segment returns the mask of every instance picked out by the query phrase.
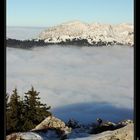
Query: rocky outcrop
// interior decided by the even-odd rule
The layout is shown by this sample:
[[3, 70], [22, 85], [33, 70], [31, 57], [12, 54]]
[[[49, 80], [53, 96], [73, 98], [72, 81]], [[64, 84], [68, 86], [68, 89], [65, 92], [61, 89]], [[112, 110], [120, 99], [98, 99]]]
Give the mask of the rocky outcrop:
[[17, 139], [18, 133], [13, 133], [11, 134], [6, 136], [6, 140], [16, 140]]
[[97, 123], [95, 123], [91, 125], [82, 125], [80, 124], [76, 121], [72, 119], [69, 120], [66, 124], [61, 120], [53, 116], [49, 116], [43, 121], [33, 129], [27, 132], [24, 132], [14, 133], [6, 137], [6, 140], [49, 140], [53, 140], [53, 139], [57, 140], [61, 140], [75, 138], [84, 137], [88, 137], [88, 140], [91, 140], [96, 138], [96, 140], [133, 140], [133, 132], [134, 134], [133, 127], [133, 121], [129, 120], [125, 120], [118, 123], [108, 122], [110, 121], [104, 121], [101, 119], [97, 119]]
[[96, 124], [94, 124], [90, 133], [93, 134], [97, 134], [105, 131], [112, 130], [110, 131], [115, 130], [121, 128], [129, 124], [133, 123], [133, 121], [131, 120], [126, 120], [116, 123], [111, 122], [107, 121], [103, 121], [100, 119], [101, 121], [97, 123], [99, 124], [94, 125]]
[[50, 128], [52, 129], [55, 128], [53, 129], [58, 129], [65, 132], [66, 133], [71, 131], [71, 129], [66, 126], [64, 122], [57, 118], [53, 116], [50, 116], [48, 117], [33, 129], [30, 131], [35, 131], [46, 130]]
[[64, 122], [57, 118], [53, 116], [50, 116], [48, 117], [33, 129], [30, 131], [35, 132], [43, 132], [45, 133], [49, 131], [50, 132], [55, 131], [58, 136], [62, 138], [67, 137], [67, 135], [71, 132], [71, 128], [66, 126]]
[[134, 138], [134, 127], [133, 123], [129, 123], [131, 124], [128, 124], [124, 127], [113, 131], [107, 132], [103, 132], [105, 133], [101, 135], [103, 136], [97, 139], [98, 140], [133, 140]]
[[21, 133], [14, 133], [10, 135], [9, 134], [6, 138], [6, 140], [43, 140], [43, 138], [38, 134], [34, 132], [25, 132]]

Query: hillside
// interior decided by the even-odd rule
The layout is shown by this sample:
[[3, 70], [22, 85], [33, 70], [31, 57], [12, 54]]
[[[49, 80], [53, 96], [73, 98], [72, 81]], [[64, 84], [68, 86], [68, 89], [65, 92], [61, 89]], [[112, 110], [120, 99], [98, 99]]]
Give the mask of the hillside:
[[133, 29], [133, 25], [124, 23], [115, 25], [107, 24], [94, 23], [90, 24], [85, 23], [78, 21], [71, 21], [73, 22], [69, 22], [58, 25], [53, 27], [47, 28], [48, 29], [40, 33], [39, 37], [36, 39], [40, 40], [44, 40], [47, 43], [74, 44], [79, 44], [95, 46], [94, 45], [100, 46], [103, 45], [112, 45], [116, 44], [121, 45], [133, 45], [133, 34], [134, 36]]

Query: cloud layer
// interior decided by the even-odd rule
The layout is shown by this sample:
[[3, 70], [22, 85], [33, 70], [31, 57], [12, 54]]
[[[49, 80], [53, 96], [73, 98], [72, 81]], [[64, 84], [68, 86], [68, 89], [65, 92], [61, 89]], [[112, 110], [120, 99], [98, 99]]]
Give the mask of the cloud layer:
[[[133, 109], [133, 48], [125, 47], [101, 47], [81, 47], [71, 46], [69, 47], [51, 46], [50, 47], [40, 48], [35, 48], [31, 50], [27, 50], [11, 48], [7, 48], [7, 92], [11, 93], [14, 87], [17, 87], [21, 95], [29, 89], [33, 85], [36, 90], [40, 92], [41, 100], [47, 104], [52, 106], [54, 113], [58, 114], [56, 108], [61, 108], [75, 104], [100, 103], [104, 102], [108, 104], [118, 108]], [[86, 108], [84, 112], [93, 113], [94, 109], [90, 109], [93, 105]], [[61, 117], [65, 118], [69, 112], [64, 111]], [[83, 110], [79, 108], [82, 114]], [[61, 113], [63, 111], [59, 109]], [[98, 106], [96, 108], [98, 111]]]

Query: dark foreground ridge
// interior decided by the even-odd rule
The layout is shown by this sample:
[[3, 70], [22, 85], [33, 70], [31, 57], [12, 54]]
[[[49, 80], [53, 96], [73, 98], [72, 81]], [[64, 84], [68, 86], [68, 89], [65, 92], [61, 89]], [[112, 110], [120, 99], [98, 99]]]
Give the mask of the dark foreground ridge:
[[46, 42], [43, 40], [38, 40], [34, 39], [30, 40], [20, 40], [8, 38], [6, 41], [7, 41], [7, 47], [18, 48], [29, 49], [35, 47], [41, 47], [51, 45], [71, 45], [82, 46], [80, 47], [85, 46], [91, 46], [97, 47], [106, 46], [120, 45], [124, 45], [123, 44], [115, 42], [116, 41], [110, 42], [102, 42], [104, 41], [93, 42], [92, 46], [86, 39], [77, 39], [75, 38], [72, 40], [67, 39], [64, 43], [64, 41], [62, 41], [58, 43], [54, 43]]
[[[98, 134], [105, 131], [112, 131], [111, 133], [113, 134], [113, 131], [119, 129], [129, 125], [133, 124], [133, 121], [131, 120], [126, 120], [116, 123], [111, 122], [107, 121], [103, 121], [103, 120], [99, 118], [97, 119], [97, 123], [93, 123], [88, 125], [85, 125], [78, 123], [79, 122], [72, 119], [71, 119], [66, 123], [59, 119], [53, 116], [50, 116], [45, 119], [33, 129], [27, 132], [22, 132], [13, 133], [7, 136], [7, 140], [15, 140], [19, 138], [20, 139], [25, 140], [29, 139], [40, 140], [49, 140], [53, 139], [58, 140], [62, 140], [74, 138], [78, 138], [87, 137], [93, 134]], [[118, 140], [122, 140], [124, 139], [120, 139]], [[109, 140], [111, 139], [106, 139]]]

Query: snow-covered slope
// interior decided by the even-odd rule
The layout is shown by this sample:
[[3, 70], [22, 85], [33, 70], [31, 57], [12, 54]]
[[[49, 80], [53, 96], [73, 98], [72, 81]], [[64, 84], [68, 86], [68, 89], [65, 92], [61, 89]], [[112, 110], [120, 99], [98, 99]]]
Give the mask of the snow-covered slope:
[[51, 27], [44, 31], [39, 35], [38, 39], [43, 40], [45, 40], [45, 42], [52, 43], [59, 43], [64, 42], [62, 43], [68, 42], [79, 41], [86, 40], [89, 45], [98, 45], [99, 43], [103, 45], [113, 44], [132, 45], [133, 45], [133, 34], [134, 36], [133, 29], [133, 25], [124, 23], [115, 25], [104, 24], [96, 23], [89, 24], [78, 21], [71, 21], [73, 22], [69, 22], [61, 24], [57, 26]]

